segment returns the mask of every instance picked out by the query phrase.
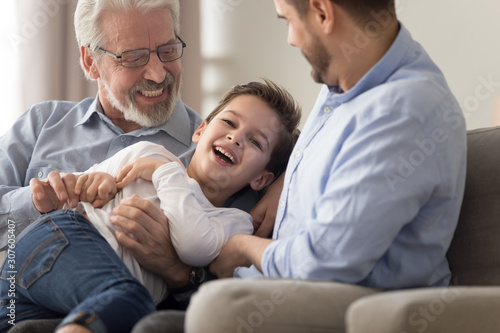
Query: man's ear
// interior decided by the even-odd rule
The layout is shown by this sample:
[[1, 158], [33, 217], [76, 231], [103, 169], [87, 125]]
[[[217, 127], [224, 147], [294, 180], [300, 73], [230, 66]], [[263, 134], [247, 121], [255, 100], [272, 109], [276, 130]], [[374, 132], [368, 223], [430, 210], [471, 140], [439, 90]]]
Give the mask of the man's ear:
[[310, 0], [309, 14], [313, 15], [315, 24], [319, 24], [319, 27], [325, 34], [329, 34], [333, 29], [335, 21], [335, 15], [334, 15], [336, 8], [331, 0]]
[[91, 79], [98, 79], [100, 76], [99, 72], [96, 66], [96, 62], [89, 48], [85, 46], [81, 46], [80, 48], [83, 67]]
[[253, 190], [258, 191], [262, 189], [266, 186], [271, 183], [271, 182], [274, 178], [274, 174], [270, 171], [264, 170], [258, 177], [251, 181], [249, 185]]
[[192, 137], [192, 141], [195, 143], [198, 143], [200, 138], [204, 131], [207, 125], [207, 122], [205, 121], [203, 121], [200, 125], [195, 131]]

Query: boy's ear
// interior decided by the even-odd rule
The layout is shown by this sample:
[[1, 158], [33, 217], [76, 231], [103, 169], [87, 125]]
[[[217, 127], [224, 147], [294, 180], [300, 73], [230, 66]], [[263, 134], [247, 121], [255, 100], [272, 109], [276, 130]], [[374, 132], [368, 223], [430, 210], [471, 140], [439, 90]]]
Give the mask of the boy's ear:
[[192, 141], [195, 143], [198, 143], [200, 138], [204, 131], [207, 125], [206, 121], [203, 121], [200, 125], [195, 131], [192, 137]]
[[266, 186], [271, 183], [271, 182], [274, 178], [274, 174], [270, 171], [264, 170], [258, 177], [251, 181], [249, 185], [250, 185], [253, 190], [258, 191], [262, 189]]

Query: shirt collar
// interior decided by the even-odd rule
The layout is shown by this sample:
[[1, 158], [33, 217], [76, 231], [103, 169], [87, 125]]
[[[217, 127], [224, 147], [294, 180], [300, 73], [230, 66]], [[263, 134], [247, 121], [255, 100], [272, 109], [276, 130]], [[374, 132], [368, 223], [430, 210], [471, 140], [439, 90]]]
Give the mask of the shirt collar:
[[401, 63], [411, 48], [412, 42], [412, 38], [410, 33], [402, 23], [400, 23], [400, 30], [394, 42], [386, 53], [356, 84], [352, 89], [344, 93], [336, 86], [329, 86], [328, 88], [333, 97], [341, 103], [347, 102], [367, 91], [385, 82], [388, 78], [396, 69], [401, 67]]
[[[131, 135], [140, 136], [146, 134], [150, 134], [155, 133], [161, 130], [173, 137], [180, 142], [187, 146], [189, 146], [191, 142], [191, 122], [188, 113], [184, 104], [179, 96], [173, 112], [171, 116], [165, 124], [156, 127], [144, 128], [128, 133]], [[104, 113], [98, 95], [95, 99], [79, 122], [74, 127], [87, 123], [94, 114], [100, 117], [104, 121], [105, 121], [111, 126], [119, 128], [109, 120]]]
[[191, 142], [191, 123], [186, 107], [182, 101], [181, 97], [179, 96], [176, 104], [173, 113], [166, 123], [158, 127], [159, 129], [164, 131], [179, 141], [187, 146], [189, 146]]
[[102, 115], [102, 107], [101, 107], [99, 102], [98, 101], [98, 95], [91, 104], [88, 109], [84, 116], [80, 119], [80, 121], [76, 123], [74, 127], [80, 126], [89, 121], [90, 117], [95, 113], [101, 113]]

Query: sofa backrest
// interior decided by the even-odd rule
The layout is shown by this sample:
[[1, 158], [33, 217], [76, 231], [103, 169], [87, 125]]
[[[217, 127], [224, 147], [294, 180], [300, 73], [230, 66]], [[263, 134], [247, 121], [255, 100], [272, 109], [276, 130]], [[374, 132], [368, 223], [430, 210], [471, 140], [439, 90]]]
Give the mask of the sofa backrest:
[[447, 255], [452, 273], [451, 285], [470, 285], [483, 286], [500, 285], [500, 127], [492, 127], [468, 131], [467, 140], [468, 144], [466, 186], [459, 221], [453, 240]]

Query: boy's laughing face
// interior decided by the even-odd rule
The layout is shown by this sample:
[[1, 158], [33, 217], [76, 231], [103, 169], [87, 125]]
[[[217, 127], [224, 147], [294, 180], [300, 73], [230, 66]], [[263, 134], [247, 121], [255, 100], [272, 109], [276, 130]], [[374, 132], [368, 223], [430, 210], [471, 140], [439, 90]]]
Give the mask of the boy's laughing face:
[[242, 95], [232, 99], [216, 117], [208, 124], [204, 122], [195, 132], [192, 140], [198, 144], [188, 169], [188, 175], [199, 182], [206, 196], [213, 202], [212, 198], [219, 197], [228, 197], [249, 184], [255, 190], [260, 190], [272, 180], [274, 175], [265, 169], [269, 161], [274, 148], [279, 139], [279, 133], [282, 127], [276, 114], [264, 101], [257, 97], [249, 95]]

